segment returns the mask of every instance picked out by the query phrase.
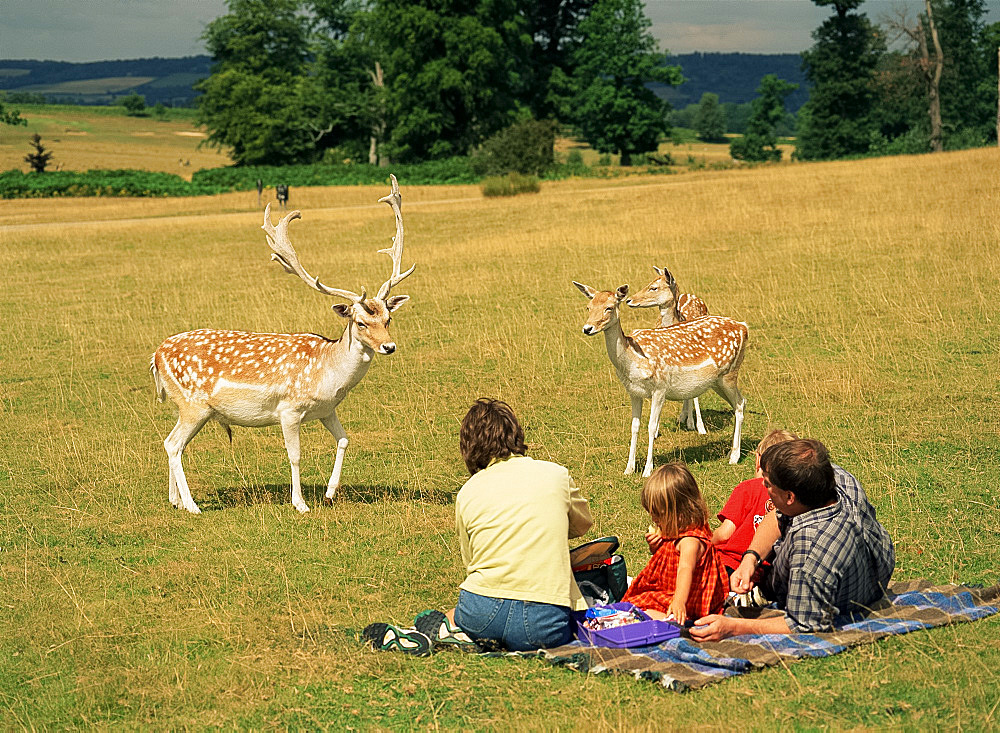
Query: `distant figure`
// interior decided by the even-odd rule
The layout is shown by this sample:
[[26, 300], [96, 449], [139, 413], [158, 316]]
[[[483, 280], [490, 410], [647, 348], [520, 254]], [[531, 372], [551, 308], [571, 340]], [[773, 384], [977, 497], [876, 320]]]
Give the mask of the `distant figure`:
[[285, 208], [289, 197], [289, 187], [284, 184], [278, 184], [276, 187], [276, 197], [283, 209]]
[[258, 195], [258, 208], [260, 208], [263, 188], [262, 180], [259, 177], [256, 181], [256, 188]]

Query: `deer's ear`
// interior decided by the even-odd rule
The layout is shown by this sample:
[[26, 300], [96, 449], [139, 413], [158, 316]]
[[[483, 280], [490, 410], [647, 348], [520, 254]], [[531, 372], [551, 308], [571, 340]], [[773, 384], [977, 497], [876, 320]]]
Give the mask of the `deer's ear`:
[[393, 312], [410, 299], [410, 296], [406, 295], [396, 295], [390, 297], [385, 300], [386, 307], [389, 312]]
[[664, 272], [665, 270], [658, 267], [654, 265], [653, 268], [656, 273], [661, 276], [664, 276]]
[[596, 294], [596, 291], [591, 287], [575, 281], [573, 281], [573, 285], [577, 287], [588, 299], [592, 300]]
[[628, 296], [629, 288], [628, 284], [625, 284], [616, 289], [616, 297], [618, 301], [624, 300]]
[[333, 304], [332, 309], [335, 313], [341, 317], [346, 318], [351, 318], [351, 306], [346, 304]]

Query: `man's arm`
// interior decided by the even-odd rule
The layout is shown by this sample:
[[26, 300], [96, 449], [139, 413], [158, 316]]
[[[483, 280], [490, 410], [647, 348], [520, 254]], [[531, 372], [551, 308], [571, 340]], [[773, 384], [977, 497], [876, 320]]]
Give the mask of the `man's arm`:
[[[771, 555], [774, 545], [780, 537], [780, 529], [778, 524], [776, 511], [772, 510], [766, 514], [758, 527], [748, 548], [758, 554], [761, 560], [765, 560]], [[739, 566], [731, 575], [731, 589], [737, 593], [747, 593], [753, 586], [752, 577], [757, 568], [758, 562], [756, 557], [750, 553], [743, 556]]]
[[736, 618], [715, 614], [696, 620], [690, 631], [691, 637], [699, 642], [710, 641], [717, 641], [732, 636], [744, 634], [791, 634], [785, 615], [761, 619]]

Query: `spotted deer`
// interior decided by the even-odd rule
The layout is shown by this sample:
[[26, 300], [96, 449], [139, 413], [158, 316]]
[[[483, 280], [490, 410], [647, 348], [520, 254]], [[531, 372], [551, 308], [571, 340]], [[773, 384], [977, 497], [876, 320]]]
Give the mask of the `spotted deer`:
[[[702, 299], [691, 293], [678, 293], [678, 286], [672, 274], [665, 268], [654, 267], [658, 277], [626, 302], [631, 308], [659, 307], [659, 321], [656, 327], [667, 327], [708, 314], [708, 308]], [[701, 414], [699, 401], [697, 397], [692, 400], [684, 400], [677, 422], [690, 430], [697, 430], [701, 435], [706, 433]]]
[[271, 222], [270, 205], [265, 209], [263, 228], [274, 260], [319, 293], [349, 300], [332, 306], [335, 313], [348, 321], [340, 339], [334, 341], [312, 333], [282, 334], [204, 329], [173, 335], [154, 352], [150, 366], [159, 401], [170, 399], [178, 409], [178, 421], [164, 442], [169, 464], [169, 499], [174, 506], [199, 515], [200, 510], [192, 498], [180, 461], [185, 447], [209, 420], [219, 421], [231, 435], [230, 426], [258, 427], [280, 424], [291, 468], [291, 501], [301, 513], [310, 511], [302, 496], [300, 481], [300, 425], [318, 419], [337, 440], [337, 454], [323, 502], [329, 504], [339, 485], [348, 438], [336, 414], [336, 408], [365, 375], [375, 354], [392, 354], [397, 348], [389, 333], [391, 314], [410, 298], [406, 295], [390, 295], [390, 291], [413, 272], [415, 265], [401, 274], [400, 267], [403, 251], [403, 227], [397, 178], [391, 176], [391, 193], [378, 201], [387, 203], [394, 211], [396, 230], [392, 246], [378, 251], [392, 257], [392, 274], [374, 296], [326, 286], [302, 267], [288, 237], [288, 223], [301, 217], [299, 210], [287, 213], [275, 227]]
[[588, 316], [582, 330], [586, 336], [604, 332], [608, 356], [631, 401], [631, 438], [628, 459], [624, 473], [628, 475], [634, 472], [637, 440], [644, 400], [650, 400], [651, 405], [648, 423], [648, 447], [643, 476], [649, 476], [653, 467], [653, 445], [663, 404], [668, 399], [677, 401], [694, 398], [712, 388], [733, 407], [735, 416], [734, 435], [728, 462], [735, 463], [740, 459], [740, 437], [745, 401], [737, 386], [738, 373], [743, 360], [748, 333], [746, 324], [719, 316], [706, 316], [665, 328], [639, 329], [626, 336], [620, 325], [619, 306], [628, 296], [628, 285], [623, 285], [615, 291], [599, 291], [575, 281], [574, 285], [589, 299]]

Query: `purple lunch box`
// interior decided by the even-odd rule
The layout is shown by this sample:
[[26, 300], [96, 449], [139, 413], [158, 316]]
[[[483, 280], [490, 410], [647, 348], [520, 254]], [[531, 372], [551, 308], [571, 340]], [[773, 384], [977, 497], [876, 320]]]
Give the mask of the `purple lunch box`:
[[640, 609], [627, 602], [619, 602], [605, 606], [617, 610], [635, 610], [645, 620], [615, 628], [600, 630], [593, 630], [584, 626], [585, 612], [573, 612], [576, 622], [577, 636], [580, 640], [593, 646], [623, 648], [652, 645], [681, 636], [681, 628], [676, 623], [652, 619]]

